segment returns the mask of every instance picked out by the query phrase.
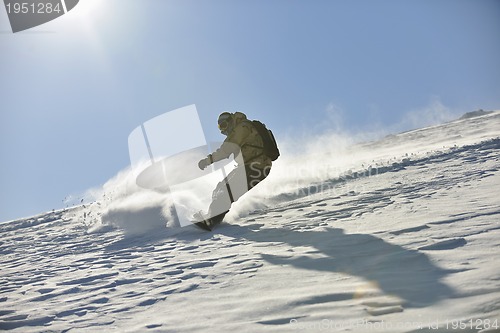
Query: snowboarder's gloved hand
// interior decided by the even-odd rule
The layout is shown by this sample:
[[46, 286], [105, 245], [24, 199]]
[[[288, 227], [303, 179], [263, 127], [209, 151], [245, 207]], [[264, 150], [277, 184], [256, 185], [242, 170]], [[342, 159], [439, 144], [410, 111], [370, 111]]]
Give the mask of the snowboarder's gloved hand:
[[199, 161], [198, 165], [201, 170], [204, 170], [207, 166], [211, 164], [210, 161], [210, 160], [208, 157]]

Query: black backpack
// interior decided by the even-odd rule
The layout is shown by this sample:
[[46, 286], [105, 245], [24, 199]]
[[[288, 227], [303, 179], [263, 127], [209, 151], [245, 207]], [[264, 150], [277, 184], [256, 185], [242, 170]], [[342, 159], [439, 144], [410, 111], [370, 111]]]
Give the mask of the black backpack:
[[254, 127], [257, 131], [261, 137], [263, 141], [263, 153], [273, 161], [275, 161], [280, 155], [280, 153], [275, 139], [273, 134], [271, 130], [267, 129], [265, 125], [261, 122], [257, 120], [250, 121]]

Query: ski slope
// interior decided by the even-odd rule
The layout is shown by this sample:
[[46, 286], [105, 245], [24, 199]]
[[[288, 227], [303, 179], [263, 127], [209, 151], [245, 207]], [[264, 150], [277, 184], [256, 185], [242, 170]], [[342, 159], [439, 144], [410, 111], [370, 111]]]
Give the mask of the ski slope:
[[223, 224], [211, 233], [188, 227], [176, 227], [169, 218], [167, 199], [159, 194], [112, 189], [131, 182], [124, 174], [108, 184], [100, 200], [94, 203], [0, 224], [0, 330], [15, 332], [410, 332], [500, 332], [500, 112], [479, 116], [385, 137], [381, 140], [328, 150], [331, 135], [320, 138], [325, 152], [309, 151], [300, 156], [282, 156], [267, 180], [237, 202]]

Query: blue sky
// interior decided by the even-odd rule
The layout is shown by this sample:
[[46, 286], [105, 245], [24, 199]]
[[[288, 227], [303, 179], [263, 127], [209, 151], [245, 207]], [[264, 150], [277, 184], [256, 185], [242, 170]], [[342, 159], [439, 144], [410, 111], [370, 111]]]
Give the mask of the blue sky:
[[481, 108], [500, 109], [500, 2], [493, 0], [433, 0], [383, 1], [259, 0], [253, 1], [82, 0], [74, 9], [58, 19], [24, 32], [12, 34], [4, 8], [0, 8], [0, 151], [2, 158], [0, 202], [0, 222], [63, 207], [64, 197], [102, 184], [129, 164], [127, 138], [130, 132], [141, 123], [167, 111], [196, 103], [208, 139], [220, 139], [215, 123], [219, 112], [240, 110], [267, 123], [279, 138], [305, 132], [327, 131], [333, 117], [344, 130], [351, 132], [369, 131], [373, 129], [400, 130], [417, 125], [406, 120], [444, 111], [456, 115]]

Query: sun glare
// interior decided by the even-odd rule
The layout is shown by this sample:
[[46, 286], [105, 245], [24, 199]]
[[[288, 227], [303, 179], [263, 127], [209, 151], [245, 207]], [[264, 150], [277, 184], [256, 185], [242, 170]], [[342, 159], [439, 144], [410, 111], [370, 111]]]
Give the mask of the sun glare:
[[67, 13], [73, 20], [78, 20], [78, 24], [91, 24], [97, 19], [101, 17], [106, 14], [106, 1], [100, 0], [80, 0], [76, 6]]
[[73, 9], [69, 10], [65, 16], [67, 33], [71, 34], [72, 37], [78, 36], [80, 42], [87, 47], [88, 51], [92, 52], [95, 61], [97, 61], [105, 66], [109, 66], [106, 52], [105, 44], [103, 41], [103, 29], [110, 23], [109, 18], [110, 14], [108, 10], [109, 6], [109, 1], [99, 0], [80, 0]]

